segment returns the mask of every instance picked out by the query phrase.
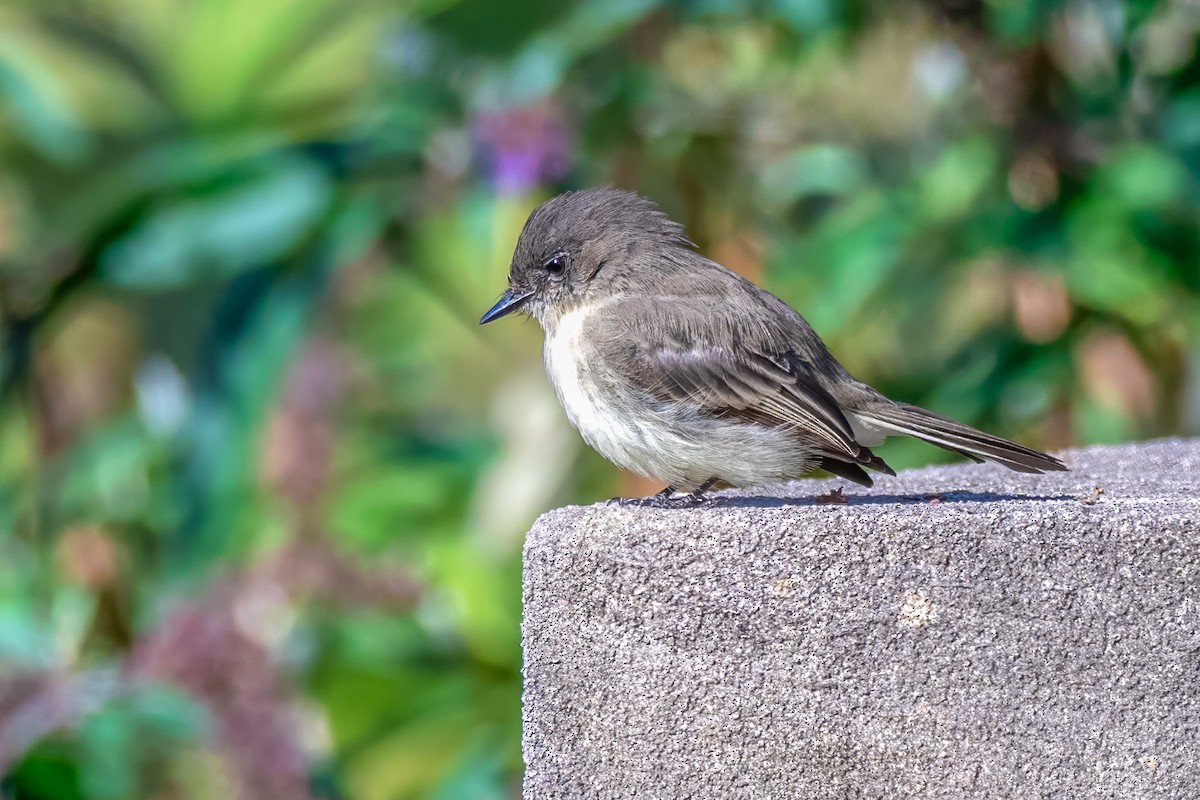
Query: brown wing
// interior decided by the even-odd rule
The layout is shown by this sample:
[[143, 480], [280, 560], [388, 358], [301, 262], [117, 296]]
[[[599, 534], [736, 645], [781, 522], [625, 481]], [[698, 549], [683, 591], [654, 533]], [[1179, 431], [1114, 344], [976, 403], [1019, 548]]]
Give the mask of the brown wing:
[[773, 356], [744, 349], [738, 352], [711, 346], [690, 345], [675, 341], [644, 349], [640, 356], [640, 374], [657, 377], [647, 384], [656, 397], [694, 407], [706, 415], [738, 417], [763, 424], [792, 427], [819, 451], [837, 457], [857, 461], [864, 448], [856, 443], [850, 425], [832, 397], [820, 385], [804, 362], [792, 352]]
[[857, 443], [852, 429], [837, 401], [822, 384], [812, 366], [760, 306], [734, 313], [728, 305], [705, 312], [675, 297], [650, 297], [623, 302], [620, 314], [596, 315], [592, 341], [606, 351], [605, 365], [620, 374], [621, 381], [638, 387], [659, 401], [671, 402], [711, 417], [733, 417], [766, 425], [790, 428], [821, 460], [823, 468], [869, 485], [870, 481], [857, 464], [892, 474], [891, 468], [867, 448]]

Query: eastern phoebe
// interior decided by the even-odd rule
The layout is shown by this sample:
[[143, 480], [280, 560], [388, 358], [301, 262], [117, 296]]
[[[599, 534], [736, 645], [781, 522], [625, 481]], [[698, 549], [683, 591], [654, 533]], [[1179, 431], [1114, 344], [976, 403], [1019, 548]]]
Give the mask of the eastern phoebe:
[[696, 252], [681, 226], [637, 194], [611, 189], [590, 189], [556, 196], [532, 212], [520, 235], [511, 264], [508, 290], [481, 319], [481, 325], [519, 310], [538, 320], [545, 333], [544, 357], [547, 372], [569, 420], [589, 445], [618, 466], [668, 485], [652, 502], [669, 503], [676, 492], [691, 490], [681, 501], [694, 502], [716, 482], [743, 487], [782, 482], [819, 468], [868, 487], [874, 482], [866, 470], [895, 474], [871, 449], [890, 435], [910, 435], [978, 461], [992, 460], [1016, 471], [1031, 473], [1067, 469], [1059, 459], [908, 404], [894, 402], [851, 376], [831, 354], [809, 324], [786, 303]]

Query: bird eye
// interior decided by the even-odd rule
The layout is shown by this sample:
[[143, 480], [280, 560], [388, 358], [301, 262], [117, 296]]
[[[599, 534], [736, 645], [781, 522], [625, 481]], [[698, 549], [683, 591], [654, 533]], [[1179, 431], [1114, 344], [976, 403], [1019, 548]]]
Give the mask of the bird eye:
[[566, 265], [564, 257], [560, 256], [554, 256], [547, 261], [544, 266], [545, 270], [552, 276], [560, 276], [565, 273]]

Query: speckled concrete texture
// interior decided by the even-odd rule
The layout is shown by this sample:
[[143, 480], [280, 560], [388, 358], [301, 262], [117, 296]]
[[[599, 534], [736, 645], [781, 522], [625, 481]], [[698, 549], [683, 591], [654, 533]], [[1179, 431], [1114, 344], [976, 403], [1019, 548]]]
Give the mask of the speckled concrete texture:
[[[527, 800], [725, 798], [1200, 798], [1200, 441], [1173, 441], [1066, 452], [1071, 472], [1030, 477], [980, 465], [930, 468], [879, 479], [871, 491], [838, 480], [797, 482], [775, 493], [726, 493], [710, 508], [666, 510], [601, 506], [563, 508], [542, 516], [528, 536], [525, 553], [524, 793]], [[848, 504], [816, 504], [813, 496], [843, 485]]]

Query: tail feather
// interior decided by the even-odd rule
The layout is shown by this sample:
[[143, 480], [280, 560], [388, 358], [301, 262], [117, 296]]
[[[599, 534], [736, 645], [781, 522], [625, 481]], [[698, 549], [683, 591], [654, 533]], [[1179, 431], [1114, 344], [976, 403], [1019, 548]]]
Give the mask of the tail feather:
[[1068, 470], [1063, 462], [1055, 457], [996, 436], [978, 430], [949, 418], [912, 405], [900, 403], [881, 404], [853, 412], [860, 422], [885, 434], [900, 434], [909, 435], [975, 460], [992, 460], [1014, 471], [1029, 473]]
[[865, 470], [856, 464], [826, 456], [820, 459], [818, 467], [830, 473], [864, 486], [869, 487], [873, 485], [873, 480]]

